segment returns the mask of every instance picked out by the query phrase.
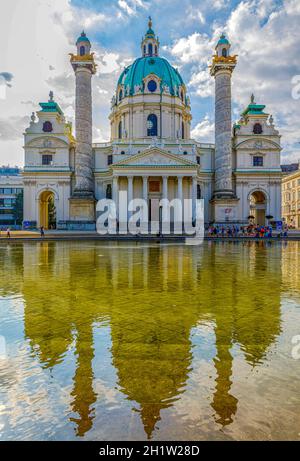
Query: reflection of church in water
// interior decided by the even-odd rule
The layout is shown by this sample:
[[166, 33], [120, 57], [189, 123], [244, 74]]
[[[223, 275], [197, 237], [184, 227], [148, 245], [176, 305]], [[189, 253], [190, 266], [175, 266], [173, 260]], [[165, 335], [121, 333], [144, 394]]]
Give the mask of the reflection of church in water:
[[[203, 324], [211, 324], [215, 334], [214, 380], [214, 389], [209, 397], [212, 418], [220, 428], [231, 424], [238, 409], [238, 399], [232, 392], [233, 372], [233, 345], [239, 346], [247, 363], [254, 367], [263, 361], [267, 350], [280, 332], [280, 287], [281, 273], [271, 248], [265, 249], [254, 244], [246, 244], [240, 250], [248, 255], [247, 266], [242, 265], [246, 257], [241, 257], [224, 272], [218, 270], [228, 251], [228, 246], [199, 249], [198, 254], [188, 247], [142, 248], [126, 249], [126, 257], [121, 264], [114, 250], [88, 244], [84, 247], [66, 246], [54, 243], [42, 243], [37, 252], [32, 252], [30, 244], [24, 246], [23, 260], [24, 267], [22, 292], [25, 304], [25, 335], [44, 368], [53, 368], [62, 361], [66, 352], [76, 337], [74, 349], [76, 364], [71, 393], [71, 415], [68, 419], [75, 425], [77, 436], [84, 436], [92, 429], [97, 413], [98, 396], [94, 384], [93, 362], [102, 360], [95, 353], [95, 325], [102, 321], [109, 323], [111, 334], [111, 363], [116, 371], [118, 389], [130, 403], [133, 411], [138, 412], [145, 432], [149, 439], [153, 437], [158, 426], [163, 425], [164, 410], [173, 408], [186, 392], [190, 375], [195, 365], [192, 332]], [[263, 273], [267, 270], [270, 277], [273, 305], [267, 302], [263, 290], [257, 290], [257, 283], [263, 283]], [[209, 269], [202, 266], [203, 255]], [[52, 288], [51, 300], [48, 295], [49, 284]], [[89, 277], [82, 280], [82, 273], [89, 273]], [[99, 257], [99, 252], [105, 252], [105, 257]], [[14, 266], [11, 258], [8, 265]], [[231, 253], [232, 258], [239, 257]], [[260, 257], [265, 251], [265, 258]]]

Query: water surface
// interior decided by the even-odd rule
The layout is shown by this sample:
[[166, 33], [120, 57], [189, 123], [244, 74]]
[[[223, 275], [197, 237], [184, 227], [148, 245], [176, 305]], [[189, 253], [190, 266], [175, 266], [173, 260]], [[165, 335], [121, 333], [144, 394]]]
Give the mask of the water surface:
[[[163, 440], [300, 439], [300, 361], [292, 357], [292, 338], [300, 333], [300, 244], [296, 242], [267, 244], [263, 242], [227, 243], [208, 242], [199, 247], [134, 243], [53, 242], [0, 245], [0, 335], [3, 339], [0, 354], [0, 440]], [[3, 349], [4, 340], [6, 345], [6, 356]]]

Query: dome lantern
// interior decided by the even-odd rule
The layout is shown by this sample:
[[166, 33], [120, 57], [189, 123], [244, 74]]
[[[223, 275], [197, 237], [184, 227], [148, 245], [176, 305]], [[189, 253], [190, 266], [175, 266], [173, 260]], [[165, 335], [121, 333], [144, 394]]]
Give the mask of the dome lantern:
[[149, 16], [148, 29], [145, 36], [142, 41], [141, 46], [142, 52], [142, 56], [145, 57], [158, 56], [159, 54], [159, 41], [158, 37], [155, 36], [155, 33], [152, 28], [152, 18], [150, 17]]
[[83, 30], [80, 36], [77, 40], [76, 44], [77, 48], [77, 52], [78, 56], [85, 56], [90, 54], [91, 46], [91, 44], [84, 31]]

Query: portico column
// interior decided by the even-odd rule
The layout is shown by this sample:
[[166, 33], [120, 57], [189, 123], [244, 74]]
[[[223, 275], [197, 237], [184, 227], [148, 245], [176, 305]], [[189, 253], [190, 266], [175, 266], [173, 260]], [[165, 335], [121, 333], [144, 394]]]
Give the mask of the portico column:
[[114, 176], [113, 179], [112, 195], [112, 199], [114, 202], [116, 206], [116, 213], [118, 219], [118, 203], [119, 187], [118, 176]]
[[168, 176], [163, 176], [163, 199], [167, 199], [168, 197]]
[[183, 200], [183, 177], [178, 176], [177, 194], [177, 198], [181, 200], [182, 202]]
[[143, 199], [147, 201], [148, 201], [148, 176], [144, 176], [142, 177], [143, 181]]
[[[128, 191], [127, 189], [128, 197], [128, 205], [129, 205], [133, 198], [133, 176], [128, 176]], [[128, 211], [128, 219], [130, 218], [131, 214], [132, 213]]]
[[192, 179], [192, 216], [194, 221], [196, 217], [196, 208], [197, 190], [197, 179], [198, 178], [194, 177]]
[[144, 211], [145, 211], [144, 219], [142, 220], [141, 225], [141, 230], [143, 233], [147, 233], [148, 231], [148, 217], [149, 213], [148, 206], [148, 176], [144, 176], [142, 177], [143, 181], [143, 199], [147, 204], [147, 205]]
[[[167, 231], [168, 231], [169, 227], [167, 224], [168, 222], [168, 208], [165, 206], [163, 206], [162, 213], [162, 231], [163, 233]], [[168, 176], [163, 176], [163, 199], [168, 199]]]

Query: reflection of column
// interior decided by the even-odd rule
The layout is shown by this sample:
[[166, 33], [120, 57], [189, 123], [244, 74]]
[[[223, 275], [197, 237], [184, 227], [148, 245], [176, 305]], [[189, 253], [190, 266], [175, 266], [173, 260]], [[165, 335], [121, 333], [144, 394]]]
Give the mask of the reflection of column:
[[163, 248], [162, 256], [163, 260], [163, 290], [166, 291], [168, 290], [168, 259], [169, 247], [167, 246]]
[[96, 402], [97, 396], [93, 389], [93, 376], [92, 361], [94, 357], [92, 320], [90, 324], [86, 323], [77, 326], [77, 332], [76, 351], [77, 359], [75, 375], [73, 379], [74, 381], [74, 386], [71, 394], [73, 398], [72, 405], [73, 411], [78, 414], [78, 417], [70, 418], [71, 421], [76, 423], [77, 427], [77, 435], [82, 437], [92, 428], [94, 416], [94, 411], [93, 404]]
[[[182, 211], [182, 220], [183, 222], [184, 216], [184, 209], [183, 192], [183, 177], [178, 176], [177, 193], [177, 199], [179, 199], [181, 203], [180, 204]], [[182, 223], [180, 225], [180, 229], [182, 232]], [[175, 227], [176, 229], [176, 224]]]
[[149, 262], [149, 257], [148, 252], [149, 252], [148, 248], [144, 248], [143, 251], [143, 285], [146, 290], [148, 287], [148, 274], [149, 266], [148, 268]]

